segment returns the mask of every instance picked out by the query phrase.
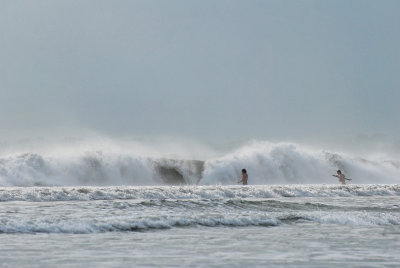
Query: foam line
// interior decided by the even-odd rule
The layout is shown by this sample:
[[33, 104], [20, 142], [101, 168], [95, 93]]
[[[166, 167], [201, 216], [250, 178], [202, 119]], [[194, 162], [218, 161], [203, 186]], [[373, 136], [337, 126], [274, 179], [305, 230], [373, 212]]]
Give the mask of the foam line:
[[338, 185], [274, 185], [268, 186], [262, 185], [241, 187], [243, 186], [156, 186], [96, 187], [4, 187], [0, 188], [0, 202], [13, 201], [46, 202], [50, 201], [97, 200], [117, 200], [115, 199], [129, 200], [133, 199], [140, 200], [166, 200], [164, 199], [179, 200], [226, 199], [242, 199], [275, 198], [310, 197], [341, 197], [364, 196], [400, 196], [400, 184], [393, 185], [348, 185], [344, 186]]

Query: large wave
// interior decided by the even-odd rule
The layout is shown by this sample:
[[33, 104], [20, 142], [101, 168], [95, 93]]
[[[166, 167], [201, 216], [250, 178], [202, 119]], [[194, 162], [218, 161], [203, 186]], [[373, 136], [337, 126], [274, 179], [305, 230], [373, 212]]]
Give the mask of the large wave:
[[203, 184], [212, 184], [217, 183], [226, 184], [230, 184], [235, 182], [239, 176], [242, 168], [246, 168], [249, 174], [249, 181], [253, 184], [270, 184], [315, 183], [336, 183], [337, 181], [331, 175], [336, 174], [336, 170], [340, 169], [348, 177], [352, 179], [352, 183], [396, 183], [400, 182], [400, 161], [398, 160], [370, 156], [370, 157], [355, 156], [345, 153], [311, 149], [299, 145], [287, 143], [282, 143], [274, 144], [266, 142], [254, 142], [220, 158], [214, 159], [206, 162], [201, 182]]
[[[338, 182], [332, 175], [337, 169], [341, 169], [354, 183], [400, 183], [400, 161], [396, 159], [389, 159], [380, 157], [356, 156], [345, 153], [311, 149], [292, 143], [253, 142], [230, 153], [198, 160], [181, 155], [166, 156], [154, 149], [146, 151], [146, 146], [142, 146], [140, 150], [127, 148], [121, 150], [109, 145], [105, 147], [101, 145], [83, 149], [79, 147], [69, 148], [65, 147], [42, 150], [38, 149], [15, 153], [3, 153], [0, 157], [0, 186], [107, 186], [130, 185], [191, 185], [236, 184], [242, 168], [246, 168], [249, 174], [249, 184], [298, 184], [319, 183], [328, 184]], [[197, 150], [191, 148], [187, 150]]]

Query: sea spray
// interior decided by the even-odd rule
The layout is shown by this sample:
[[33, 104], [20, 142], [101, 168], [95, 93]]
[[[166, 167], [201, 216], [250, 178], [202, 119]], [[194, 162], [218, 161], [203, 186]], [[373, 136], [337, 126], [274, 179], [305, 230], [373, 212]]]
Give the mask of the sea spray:
[[396, 159], [366, 156], [355, 156], [347, 153], [333, 152], [322, 149], [311, 149], [301, 145], [289, 143], [254, 142], [243, 146], [232, 152], [218, 155], [211, 155], [202, 159], [191, 158], [189, 153], [185, 152], [169, 155], [164, 152], [159, 152], [148, 145], [123, 146], [113, 143], [71, 146], [66, 149], [65, 145], [44, 150], [39, 150], [22, 152], [2, 153], [0, 157], [0, 186], [79, 186], [158, 185], [212, 185], [219, 184], [226, 185], [235, 184], [239, 178], [241, 169], [246, 168], [249, 174], [249, 184], [325, 184], [338, 183], [332, 175], [339, 169], [352, 179], [351, 183], [400, 183], [400, 161]]
[[331, 175], [336, 174], [336, 170], [340, 169], [349, 177], [353, 179], [353, 183], [400, 183], [400, 161], [396, 160], [390, 160], [383, 158], [368, 159], [367, 157], [354, 156], [346, 153], [332, 152], [321, 150], [310, 149], [299, 145], [288, 143], [279, 143], [275, 144], [267, 142], [254, 142], [222, 157], [206, 161], [204, 170], [200, 184], [234, 184], [239, 177], [241, 168], [246, 168], [249, 174], [249, 184], [284, 184], [293, 183], [297, 184], [310, 183], [335, 183], [336, 181]]

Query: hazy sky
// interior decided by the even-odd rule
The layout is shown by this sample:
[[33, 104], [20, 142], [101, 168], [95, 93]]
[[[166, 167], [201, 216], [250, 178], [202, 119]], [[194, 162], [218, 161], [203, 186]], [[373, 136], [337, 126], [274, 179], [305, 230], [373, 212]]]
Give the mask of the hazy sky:
[[174, 136], [217, 141], [261, 139], [265, 140], [330, 141], [338, 143], [350, 137], [398, 139], [400, 131], [400, 1], [348, 1], [290, 1], [220, 0], [176, 1], [40, 0], [34, 1], [0, 0], [0, 138], [4, 139], [65, 134], [78, 136], [90, 131], [111, 136]]

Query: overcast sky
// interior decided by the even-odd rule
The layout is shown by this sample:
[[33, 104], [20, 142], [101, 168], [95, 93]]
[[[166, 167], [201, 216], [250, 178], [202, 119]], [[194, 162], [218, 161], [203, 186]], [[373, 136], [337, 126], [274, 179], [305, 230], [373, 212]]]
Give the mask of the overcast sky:
[[185, 137], [216, 142], [253, 139], [328, 142], [340, 143], [352, 138], [369, 139], [382, 138], [396, 141], [400, 132], [400, 1], [348, 1], [289, 1], [221, 0], [177, 1], [39, 0], [35, 1], [0, 0], [0, 138], [5, 139], [55, 135], [80, 136], [89, 131], [110, 136], [165, 136]]

